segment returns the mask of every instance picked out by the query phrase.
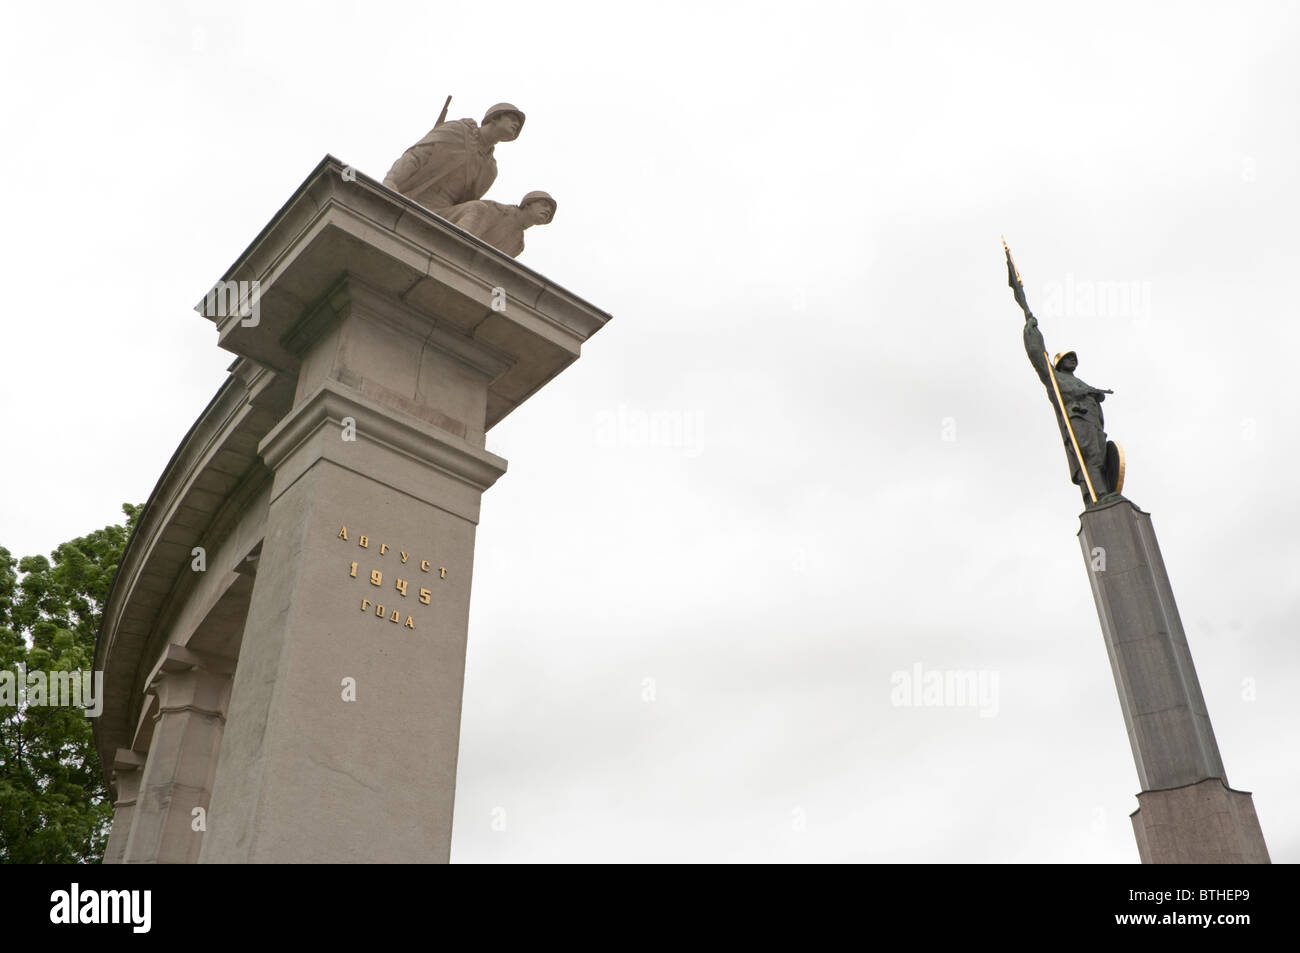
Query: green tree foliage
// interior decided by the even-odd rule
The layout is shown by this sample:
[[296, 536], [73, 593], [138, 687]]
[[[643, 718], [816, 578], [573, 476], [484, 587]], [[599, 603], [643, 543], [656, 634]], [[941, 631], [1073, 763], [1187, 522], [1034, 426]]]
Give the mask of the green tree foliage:
[[[113, 810], [93, 742], [91, 720], [77, 708], [0, 704], [0, 863], [96, 863], [102, 860]], [[109, 526], [59, 546], [49, 558], [34, 555], [17, 560], [0, 546], [0, 667], [17, 673], [20, 663], [29, 671], [76, 671], [92, 669], [95, 641], [116, 569], [142, 506], [123, 505], [127, 524]]]

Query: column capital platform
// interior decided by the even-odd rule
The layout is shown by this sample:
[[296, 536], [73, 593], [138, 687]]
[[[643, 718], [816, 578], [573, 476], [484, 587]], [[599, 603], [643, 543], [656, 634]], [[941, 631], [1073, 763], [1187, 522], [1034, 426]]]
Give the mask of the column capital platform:
[[409, 333], [440, 340], [471, 366], [490, 366], [484, 429], [489, 429], [579, 357], [581, 345], [611, 319], [609, 314], [380, 183], [327, 155], [194, 309], [217, 325], [220, 346], [277, 372], [298, 374], [303, 360], [304, 334], [345, 278], [389, 303], [384, 320], [405, 325]]

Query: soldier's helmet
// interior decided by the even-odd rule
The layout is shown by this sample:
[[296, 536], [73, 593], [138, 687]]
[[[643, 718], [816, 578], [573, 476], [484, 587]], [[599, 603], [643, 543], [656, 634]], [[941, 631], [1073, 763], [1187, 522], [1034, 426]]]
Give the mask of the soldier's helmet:
[[1078, 362], [1077, 353], [1071, 350], [1059, 352], [1054, 356], [1052, 364], [1053, 368], [1058, 368], [1061, 361], [1068, 356], [1074, 356], [1076, 363]]
[[[519, 131], [521, 131], [525, 120], [525, 114], [519, 109], [513, 105], [508, 103], [498, 103], [490, 108], [485, 115], [483, 119], [483, 125], [502, 114], [513, 114], [517, 116], [519, 121]], [[518, 136], [518, 132], [515, 136], [503, 141], [511, 141]]]
[[556, 201], [547, 193], [543, 191], [531, 191], [525, 195], [519, 204], [520, 209], [532, 202], [542, 202], [548, 204], [550, 209], [550, 214], [547, 220], [548, 225], [554, 217], [557, 207]]

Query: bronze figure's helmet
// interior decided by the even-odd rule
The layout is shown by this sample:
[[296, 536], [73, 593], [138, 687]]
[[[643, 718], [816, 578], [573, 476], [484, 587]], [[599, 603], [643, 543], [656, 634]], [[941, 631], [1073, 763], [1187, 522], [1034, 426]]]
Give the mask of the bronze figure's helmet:
[[[485, 124], [497, 116], [502, 114], [511, 113], [517, 116], [519, 120], [519, 131], [521, 131], [525, 121], [525, 114], [519, 109], [513, 105], [508, 103], [498, 103], [490, 108], [486, 113], [482, 122]], [[517, 138], [518, 132], [516, 136], [502, 141], [513, 141], [513, 138]]]
[[1053, 357], [1052, 365], [1054, 369], [1058, 367], [1061, 361], [1067, 356], [1074, 356], [1077, 364], [1078, 359], [1076, 352], [1070, 350], [1059, 352]]
[[519, 203], [520, 209], [526, 206], [531, 202], [546, 202], [550, 207], [550, 216], [547, 221], [549, 223], [554, 217], [557, 207], [556, 201], [547, 193], [543, 191], [531, 191], [525, 195]]

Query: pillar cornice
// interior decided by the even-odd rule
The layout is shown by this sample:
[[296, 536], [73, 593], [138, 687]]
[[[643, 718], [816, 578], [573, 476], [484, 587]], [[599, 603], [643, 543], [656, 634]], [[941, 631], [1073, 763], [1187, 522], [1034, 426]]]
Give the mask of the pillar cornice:
[[[463, 509], [464, 515], [477, 521], [478, 495], [495, 483], [507, 470], [507, 461], [438, 427], [384, 405], [336, 381], [325, 380], [316, 392], [292, 411], [260, 444], [259, 450], [268, 466], [277, 472], [272, 499], [277, 498], [299, 475], [321, 458], [364, 474], [374, 465], [369, 453], [375, 446], [432, 469], [463, 485], [474, 494]], [[431, 492], [414, 479], [400, 488], [422, 499]], [[344, 439], [345, 419], [351, 419], [356, 439]]]

